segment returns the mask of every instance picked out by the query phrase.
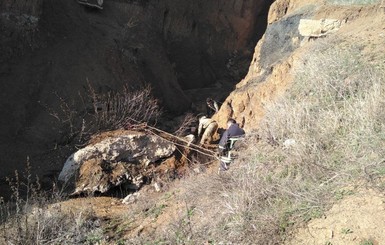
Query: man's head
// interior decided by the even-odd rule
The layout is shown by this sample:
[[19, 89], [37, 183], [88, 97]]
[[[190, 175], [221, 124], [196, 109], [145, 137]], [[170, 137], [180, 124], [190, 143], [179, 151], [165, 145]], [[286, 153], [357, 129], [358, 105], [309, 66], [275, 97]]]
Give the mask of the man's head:
[[233, 118], [229, 118], [227, 121], [227, 127], [229, 128], [232, 124], [236, 124], [236, 122]]

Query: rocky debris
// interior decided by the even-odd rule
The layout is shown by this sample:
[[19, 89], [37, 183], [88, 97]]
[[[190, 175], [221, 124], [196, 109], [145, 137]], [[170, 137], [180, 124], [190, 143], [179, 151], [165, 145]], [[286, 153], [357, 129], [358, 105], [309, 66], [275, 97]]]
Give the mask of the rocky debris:
[[118, 136], [109, 137], [97, 143], [88, 146], [77, 151], [68, 158], [58, 178], [60, 181], [67, 182], [74, 179], [77, 180], [75, 184], [76, 188], [74, 194], [99, 192], [104, 193], [114, 186], [119, 186], [123, 184], [126, 189], [139, 189], [143, 182], [143, 177], [142, 173], [149, 164], [172, 155], [176, 149], [175, 145], [155, 135], [148, 135], [142, 132], [134, 132], [130, 131]]
[[126, 196], [122, 201], [123, 204], [131, 204], [135, 202], [138, 198], [140, 195], [140, 193], [138, 192], [134, 192], [136, 193], [132, 193]]
[[161, 185], [161, 184], [157, 182], [156, 181], [153, 185], [156, 192], [160, 192], [162, 190]]
[[20, 28], [28, 29], [32, 29], [37, 27], [39, 19], [39, 17], [25, 14], [19, 15], [13, 14], [15, 13], [6, 12], [4, 13], [0, 13], [0, 19], [4, 20], [2, 21], [7, 21], [12, 22]]
[[322, 19], [318, 20], [306, 19], [301, 19], [298, 28], [300, 35], [305, 36], [303, 37], [315, 38], [325, 36], [331, 33], [338, 31], [341, 26], [342, 22], [340, 20], [336, 19]]
[[283, 143], [283, 149], [288, 149], [294, 147], [297, 143], [295, 139], [286, 139]]
[[91, 194], [97, 192], [101, 193], [105, 193], [109, 190], [114, 187], [123, 185], [123, 188], [129, 190], [138, 190], [142, 186], [143, 182], [143, 176], [140, 170], [141, 170], [142, 166], [136, 164], [121, 162], [115, 163], [107, 162], [100, 158], [88, 160], [81, 165], [79, 172], [79, 176], [76, 182], [76, 188], [72, 195], [77, 195], [83, 193]]

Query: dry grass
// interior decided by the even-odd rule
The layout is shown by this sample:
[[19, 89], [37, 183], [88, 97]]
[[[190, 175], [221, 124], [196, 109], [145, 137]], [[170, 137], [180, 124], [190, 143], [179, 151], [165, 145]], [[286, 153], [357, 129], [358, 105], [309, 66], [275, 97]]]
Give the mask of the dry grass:
[[[280, 244], [287, 238], [288, 232], [293, 226], [322, 216], [324, 211], [337, 199], [342, 188], [368, 176], [368, 168], [373, 178], [384, 174], [385, 116], [384, 106], [385, 102], [385, 70], [383, 64], [368, 63], [360, 53], [360, 48], [347, 45], [328, 39], [321, 43], [315, 43], [310, 56], [303, 60], [301, 65], [295, 69], [295, 82], [285, 96], [267, 107], [264, 122], [258, 132], [248, 132], [248, 148], [242, 152], [242, 157], [233, 164], [230, 171], [222, 175], [203, 175], [185, 181], [186, 194], [180, 196], [179, 202], [186, 202], [186, 209], [172, 225], [163, 227], [164, 232], [158, 235], [158, 244]], [[145, 239], [149, 244], [157, 244]], [[187, 211], [192, 207], [194, 212]]]
[[312, 56], [302, 62], [302, 66], [297, 68], [297, 80], [286, 97], [268, 107], [261, 134], [263, 138], [270, 138], [280, 146], [284, 147], [284, 142], [289, 139], [294, 139], [296, 143], [284, 151], [280, 155], [290, 167], [305, 164], [310, 167], [311, 173], [316, 180], [326, 175], [335, 174], [350, 176], [364, 167], [380, 160], [384, 157], [381, 150], [384, 145], [385, 113], [383, 109], [385, 104], [384, 67], [368, 64], [360, 54], [358, 47], [332, 48], [325, 43], [314, 46]]
[[385, 114], [383, 110], [385, 103], [385, 70], [383, 66], [370, 64], [360, 54], [359, 47], [344, 46], [329, 39], [313, 46], [312, 55], [302, 61], [302, 65], [295, 70], [296, 78], [293, 86], [283, 98], [267, 107], [263, 125], [258, 133], [262, 139], [254, 144], [255, 137], [250, 136], [249, 149], [244, 153], [247, 157], [241, 161], [240, 167], [234, 170], [226, 204], [233, 214], [229, 222], [246, 231], [245, 239], [257, 237], [261, 244], [266, 244], [263, 238], [268, 239], [270, 243], [278, 243], [292, 223], [301, 220], [305, 221], [321, 216], [336, 191], [343, 186], [353, 183], [367, 174], [364, 170], [369, 166], [383, 167], [385, 136]]
[[46, 192], [40, 189], [39, 180], [32, 182], [29, 165], [24, 173], [21, 177], [16, 171], [14, 178], [8, 179], [12, 192], [12, 196], [11, 200], [6, 202], [0, 196], [0, 244], [30, 244], [34, 245], [53, 244], [94, 244], [103, 241], [103, 231], [100, 226], [101, 226], [100, 220], [96, 218], [91, 207], [85, 207], [79, 212], [71, 212], [67, 210], [63, 210], [59, 204], [51, 204], [58, 202], [64, 198], [63, 194], [55, 188], [51, 192]]
[[[127, 244], [282, 244], [293, 226], [322, 216], [324, 211], [337, 199], [341, 197], [341, 191], [345, 186], [354, 184], [369, 176], [372, 180], [384, 175], [385, 117], [384, 107], [385, 103], [385, 64], [368, 63], [360, 53], [360, 48], [325, 38], [324, 42], [315, 42], [310, 55], [300, 62], [303, 64], [295, 68], [295, 81], [284, 97], [266, 107], [266, 115], [258, 132], [247, 132], [247, 148], [242, 150], [240, 158], [232, 164], [230, 170], [220, 175], [204, 174], [181, 180], [179, 193], [177, 185], [173, 190], [172, 198], [165, 193], [163, 199], [143, 200], [130, 210], [127, 219], [140, 223], [142, 218], [156, 223], [158, 219], [165, 219], [152, 233], [121, 241]], [[104, 239], [90, 215], [81, 222], [75, 225], [77, 231], [84, 229], [82, 237], [72, 229], [66, 217], [57, 216], [57, 222], [67, 227], [64, 232], [54, 233], [57, 238], [65, 234], [77, 238], [73, 243], [86, 242], [92, 238], [100, 242]], [[165, 215], [174, 207], [175, 216], [166, 220]], [[46, 241], [56, 238], [47, 237]], [[122, 229], [119, 233], [126, 234]]]

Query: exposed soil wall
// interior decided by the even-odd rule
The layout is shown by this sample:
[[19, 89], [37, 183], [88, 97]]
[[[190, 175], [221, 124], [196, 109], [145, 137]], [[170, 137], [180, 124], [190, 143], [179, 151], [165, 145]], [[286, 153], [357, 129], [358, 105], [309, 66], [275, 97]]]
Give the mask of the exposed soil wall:
[[316, 6], [313, 1], [296, 1], [278, 0], [273, 3], [270, 8], [268, 18], [268, 25], [264, 34], [256, 46], [249, 68], [248, 73], [245, 77], [236, 87], [227, 98], [216, 117], [221, 127], [224, 127], [228, 118], [233, 117], [248, 131], [258, 128], [260, 121], [264, 114], [264, 105], [272, 101], [279, 96], [284, 93], [292, 78], [291, 71], [299, 52], [293, 52], [298, 49], [303, 38], [298, 31], [300, 19], [305, 18], [310, 18], [316, 11]]
[[153, 16], [159, 24], [158, 28], [162, 31], [163, 39], [166, 44], [170, 59], [174, 62], [181, 86], [186, 89], [211, 86], [215, 82], [229, 80], [235, 82], [240, 80], [246, 73], [252, 54], [252, 50], [259, 38], [263, 35], [266, 25], [268, 9], [272, 1], [236, 0], [224, 0], [208, 1], [202, 0], [194, 1], [182, 0], [184, 1], [165, 0], [153, 5], [158, 11]]
[[[2, 1], [0, 26], [1, 32], [0, 78], [2, 89], [0, 100], [2, 116], [0, 120], [1, 154], [0, 162], [10, 162], [11, 168], [1, 171], [1, 177], [8, 175], [16, 168], [20, 169], [25, 163], [26, 156], [30, 156], [34, 169], [47, 168], [42, 162], [42, 152], [55, 150], [57, 145], [63, 144], [69, 130], [61, 126], [68, 119], [62, 109], [63, 104], [80, 109], [89, 107], [88, 92], [90, 84], [98, 93], [119, 90], [125, 85], [132, 89], [137, 89], [146, 84], [151, 84], [154, 89], [154, 93], [160, 100], [165, 110], [175, 114], [179, 114], [191, 108], [192, 100], [183, 90], [190, 89], [198, 89], [206, 87], [220, 88], [224, 84], [234, 84], [246, 74], [250, 60], [253, 54], [252, 49], [265, 30], [269, 6], [274, 1], [237, 0], [183, 1], [178, 0], [142, 1], [105, 1], [103, 11], [84, 8], [75, 1], [59, 1], [47, 0], [35, 1]], [[56, 169], [62, 167], [54, 165], [55, 160], [49, 160]]]

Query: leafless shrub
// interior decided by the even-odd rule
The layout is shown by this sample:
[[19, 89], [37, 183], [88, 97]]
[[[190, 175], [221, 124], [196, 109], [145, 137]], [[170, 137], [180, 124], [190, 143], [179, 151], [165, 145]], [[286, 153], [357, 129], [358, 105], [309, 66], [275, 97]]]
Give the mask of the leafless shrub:
[[68, 142], [76, 138], [78, 143], [82, 143], [88, 140], [90, 136], [101, 131], [120, 129], [124, 128], [129, 129], [143, 123], [155, 126], [162, 113], [157, 100], [152, 97], [151, 92], [151, 88], [148, 86], [136, 91], [132, 91], [125, 87], [120, 91], [115, 91], [104, 93], [97, 93], [88, 80], [88, 88], [86, 92], [86, 96], [79, 95], [80, 100], [77, 102], [56, 93], [59, 102], [57, 110], [46, 105], [42, 104], [46, 109], [49, 114], [57, 120], [60, 126], [60, 130], [66, 137], [65, 141]]
[[146, 87], [137, 91], [131, 91], [126, 87], [124, 87], [122, 92], [109, 92], [105, 94], [96, 94], [94, 89], [90, 85], [89, 87], [90, 95], [94, 111], [94, 120], [97, 130], [110, 130], [127, 127], [133, 124], [146, 123], [155, 125], [161, 113], [158, 101], [151, 96], [151, 87]]
[[189, 114], [186, 114], [182, 121], [179, 125], [177, 129], [173, 134], [177, 136], [184, 136], [189, 130], [192, 125], [196, 124], [196, 117], [191, 113], [187, 113]]

